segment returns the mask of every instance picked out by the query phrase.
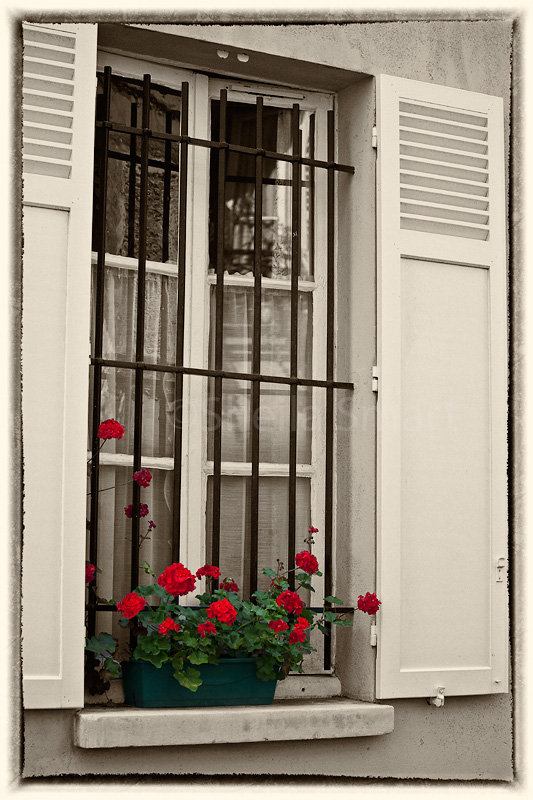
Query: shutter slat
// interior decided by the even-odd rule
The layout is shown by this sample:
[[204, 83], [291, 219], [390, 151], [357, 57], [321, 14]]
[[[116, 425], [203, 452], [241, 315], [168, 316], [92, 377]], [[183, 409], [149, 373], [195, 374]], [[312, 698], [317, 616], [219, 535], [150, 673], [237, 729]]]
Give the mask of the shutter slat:
[[411, 184], [407, 184], [402, 181], [400, 183], [400, 190], [401, 198], [417, 199], [421, 201], [427, 201], [437, 204], [447, 204], [486, 211], [488, 208], [488, 201], [474, 196], [462, 193], [447, 191], [440, 189], [425, 190]]
[[48, 27], [24, 24], [23, 93], [23, 169], [32, 173], [71, 179], [71, 167], [57, 162], [70, 162], [72, 154], [72, 135], [60, 128], [72, 129], [72, 116], [74, 112], [74, 94], [76, 79], [76, 38], [73, 32]]
[[499, 98], [387, 76], [379, 76], [377, 116], [378, 144], [378, 526], [378, 595], [382, 603], [378, 619], [377, 697], [381, 699], [399, 697], [434, 697], [442, 686], [445, 695], [502, 693], [508, 690], [507, 655], [508, 630], [506, 580], [498, 581], [498, 560], [506, 557], [506, 390], [507, 386], [505, 208], [502, 102]]

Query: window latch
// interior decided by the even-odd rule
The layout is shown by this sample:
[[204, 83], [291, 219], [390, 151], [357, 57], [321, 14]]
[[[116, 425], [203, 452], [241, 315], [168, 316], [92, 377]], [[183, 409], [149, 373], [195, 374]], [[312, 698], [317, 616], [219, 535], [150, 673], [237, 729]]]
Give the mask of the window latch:
[[378, 392], [379, 375], [379, 371], [377, 366], [372, 367], [372, 391], [376, 393]]
[[504, 582], [503, 574], [507, 566], [507, 562], [506, 558], [502, 557], [498, 559], [497, 566], [497, 575], [496, 582]]
[[372, 131], [372, 138], [371, 142], [372, 144], [372, 148], [377, 149], [378, 145], [377, 128], [376, 126], [373, 126]]
[[374, 647], [378, 646], [377, 645], [377, 626], [373, 623], [370, 627], [370, 645]]
[[428, 699], [428, 703], [433, 705], [436, 707], [443, 707], [445, 700], [444, 695], [445, 687], [437, 687], [437, 692], [436, 696]]

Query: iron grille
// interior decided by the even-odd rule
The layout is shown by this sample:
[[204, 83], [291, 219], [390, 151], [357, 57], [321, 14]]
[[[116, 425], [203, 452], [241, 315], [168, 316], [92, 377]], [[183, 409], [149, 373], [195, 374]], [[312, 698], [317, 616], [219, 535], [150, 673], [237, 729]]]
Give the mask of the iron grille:
[[[332, 594], [332, 573], [334, 390], [339, 389], [351, 390], [354, 384], [335, 380], [334, 371], [334, 304], [335, 282], [334, 249], [335, 171], [354, 174], [354, 167], [334, 162], [334, 114], [328, 110], [328, 161], [316, 160], [312, 143], [309, 158], [302, 155], [299, 104], [292, 105], [291, 126], [292, 154], [263, 150], [263, 98], [256, 97], [256, 147], [247, 147], [227, 142], [227, 90], [219, 91], [219, 140], [200, 139], [189, 136], [189, 84], [181, 83], [180, 133], [172, 132], [172, 118], [168, 113], [165, 132], [150, 129], [151, 76], [143, 75], [141, 127], [137, 123], [137, 104], [132, 102], [130, 126], [110, 120], [112, 70], [106, 66], [103, 77], [103, 92], [96, 119], [96, 160], [98, 175], [96, 190], [95, 247], [97, 252], [93, 352], [90, 359], [93, 391], [92, 414], [91, 506], [89, 558], [92, 564], [98, 564], [99, 445], [96, 435], [101, 419], [102, 369], [108, 367], [132, 370], [135, 376], [134, 385], [135, 409], [133, 451], [133, 470], [141, 470], [143, 378], [147, 371], [175, 374], [173, 541], [172, 546], [173, 560], [179, 561], [180, 550], [183, 374], [214, 378], [214, 410], [221, 416], [224, 380], [235, 379], [251, 383], [251, 481], [250, 596], [257, 588], [259, 517], [260, 382], [277, 383], [290, 386], [289, 499], [289, 563], [294, 563], [295, 547], [297, 428], [297, 402], [299, 385], [325, 388], [326, 448], [325, 488], [324, 581], [326, 596]], [[190, 147], [218, 149], [218, 218], [216, 234], [215, 335], [214, 370], [183, 365], [186, 271], [187, 174]], [[255, 196], [254, 221], [252, 369], [250, 373], [224, 371], [223, 363], [224, 233], [226, 160], [229, 150], [255, 157]], [[261, 374], [261, 278], [263, 163], [266, 158], [291, 162], [292, 198], [292, 228], [290, 306], [290, 376]], [[135, 193], [135, 169], [140, 165], [140, 176], [135, 361], [103, 358], [104, 292], [108, 171], [110, 160], [114, 158], [129, 162], [131, 177], [129, 191]], [[298, 378], [298, 283], [300, 272], [300, 238], [302, 165], [327, 171], [327, 275], [326, 380]], [[147, 260], [146, 239], [148, 212], [148, 169], [151, 164], [164, 169], [163, 213], [163, 261], [168, 257], [170, 192], [170, 175], [177, 172], [179, 177], [178, 255], [177, 262], [178, 284], [176, 354], [174, 364], [154, 364], [146, 361], [144, 349], [146, 264]], [[221, 450], [222, 425], [217, 425], [214, 436], [211, 563], [218, 565], [220, 556]], [[139, 584], [139, 563], [140, 487], [133, 481], [131, 561], [131, 589]], [[95, 635], [96, 612], [112, 610], [116, 607], [100, 604], [93, 588], [89, 586], [88, 621], [89, 636]], [[130, 153], [117, 153], [109, 146], [112, 131], [130, 135]], [[159, 140], [165, 144], [163, 163], [149, 158], [150, 140]], [[331, 667], [331, 637], [325, 637], [324, 669]], [[172, 162], [171, 143], [179, 143], [179, 165]], [[137, 155], [137, 139], [142, 143]], [[134, 197], [130, 197], [130, 210], [134, 204]], [[353, 608], [336, 609], [349, 612]]]

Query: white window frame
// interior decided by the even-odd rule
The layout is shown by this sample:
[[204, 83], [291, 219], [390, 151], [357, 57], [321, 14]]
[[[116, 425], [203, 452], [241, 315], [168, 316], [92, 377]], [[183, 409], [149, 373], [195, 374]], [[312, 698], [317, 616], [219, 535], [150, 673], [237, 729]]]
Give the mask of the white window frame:
[[[265, 106], [289, 108], [297, 101], [302, 111], [315, 111], [315, 158], [327, 161], [327, 111], [333, 108], [333, 95], [318, 92], [298, 91], [231, 78], [221, 80], [193, 71], [99, 50], [97, 56], [97, 71], [109, 65], [114, 73], [137, 81], [149, 72], [152, 82], [180, 92], [183, 80], [189, 82], [189, 136], [210, 140], [210, 100], [218, 99], [221, 89], [226, 89], [228, 101], [255, 103], [256, 96], [261, 94]], [[189, 150], [187, 192], [185, 331], [184, 336], [184, 365], [208, 369], [208, 357], [210, 305], [210, 289], [217, 277], [207, 274], [208, 253], [209, 174], [210, 149], [193, 145]], [[207, 382], [184, 374], [183, 387], [182, 494], [180, 560], [193, 566], [206, 563], [206, 513], [208, 477], [213, 474], [213, 463], [207, 460]], [[299, 281], [299, 291], [313, 292], [313, 378], [326, 378], [326, 347], [320, 332], [326, 329], [326, 223], [320, 224], [319, 204], [325, 211], [327, 179], [323, 169], [315, 172], [315, 192], [323, 199], [315, 204], [314, 247], [314, 281]], [[297, 477], [311, 478], [311, 522], [323, 531], [325, 494], [324, 487], [326, 441], [324, 389], [314, 387], [312, 391], [312, 464], [297, 464]], [[289, 476], [289, 464], [259, 463], [259, 477]], [[103, 452], [99, 455], [101, 466], [133, 465], [133, 456]], [[251, 476], [251, 463], [222, 462], [222, 475]], [[173, 470], [174, 458], [142, 457], [142, 467]], [[147, 272], [177, 276], [178, 265], [146, 261]], [[137, 259], [106, 254], [105, 265], [137, 269]], [[224, 275], [224, 286], [253, 286], [255, 278], [251, 275]], [[290, 291], [290, 281], [262, 278], [262, 287]], [[324, 541], [318, 536], [315, 552], [320, 562], [324, 557]], [[316, 598], [320, 597], [323, 581], [315, 578]], [[333, 509], [333, 530], [335, 530], [335, 509]], [[92, 262], [96, 263], [96, 254], [92, 253]], [[311, 668], [324, 671], [316, 665]]]

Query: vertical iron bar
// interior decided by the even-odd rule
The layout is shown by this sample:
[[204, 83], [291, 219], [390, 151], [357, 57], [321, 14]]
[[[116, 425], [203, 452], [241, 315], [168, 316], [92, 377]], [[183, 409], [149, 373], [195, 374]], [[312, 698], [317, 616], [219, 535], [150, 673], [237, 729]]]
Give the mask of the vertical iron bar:
[[[223, 285], [224, 271], [224, 225], [226, 161], [227, 148], [220, 147], [218, 151], [218, 178], [217, 231], [216, 296], [215, 347], [215, 369], [221, 370], [223, 366], [223, 309], [224, 289]], [[215, 377], [214, 404], [214, 459], [213, 492], [212, 534], [211, 559], [214, 565], [219, 565], [220, 555], [220, 520], [221, 486], [222, 414], [222, 377]], [[220, 90], [220, 101], [219, 142], [226, 142], [227, 90]]]
[[[164, 165], [163, 206], [162, 235], [162, 262], [165, 263], [169, 260], [169, 234], [170, 212], [171, 171], [172, 143], [167, 140], [164, 147]], [[172, 113], [167, 110], [165, 129], [166, 133], [172, 133]]]
[[[309, 254], [310, 274], [312, 280], [315, 274], [315, 241], [314, 237], [315, 225], [315, 167], [309, 166], [309, 212], [308, 216], [309, 222]], [[315, 113], [310, 115], [309, 150], [309, 159], [315, 159]]]
[[[136, 347], [136, 361], [144, 361], [145, 300], [146, 256], [147, 245], [148, 179], [150, 105], [150, 75], [144, 74], [143, 82], [142, 128], [140, 184], [138, 261], [137, 292]], [[133, 465], [134, 472], [141, 469], [142, 446], [143, 398], [143, 368], [135, 368], [135, 399]], [[131, 589], [135, 588], [139, 581], [139, 564], [140, 488], [137, 483], [133, 482], [132, 546], [131, 551]]]
[[[293, 160], [292, 171], [292, 242], [291, 265], [291, 314], [290, 371], [291, 377], [298, 377], [298, 315], [299, 303], [298, 288], [300, 268], [300, 224], [301, 202], [301, 164]], [[290, 384], [290, 408], [289, 475], [289, 499], [288, 522], [289, 531], [288, 554], [288, 569], [292, 570], [294, 566], [296, 534], [296, 473], [297, 451], [297, 384]], [[300, 156], [299, 105], [294, 103], [292, 111], [292, 150], [293, 156]], [[290, 589], [294, 589], [294, 572], [289, 572]]]
[[[260, 381], [252, 381], [251, 414], [251, 501], [250, 528], [251, 532], [250, 549], [250, 597], [257, 590], [258, 551], [259, 511], [259, 457], [260, 435]], [[259, 374], [261, 369], [261, 299], [262, 255], [262, 219], [263, 207], [262, 200], [263, 158], [262, 153], [257, 153], [255, 159], [255, 196], [254, 219], [254, 292], [252, 370], [253, 374]], [[256, 148], [262, 149], [263, 99], [259, 96], [256, 101]]]
[[[128, 257], [134, 257], [135, 251], [135, 216], [136, 172], [136, 134], [130, 134], [130, 154], [129, 175], [128, 198], [128, 242], [127, 251]], [[131, 103], [130, 120], [131, 127], [137, 127], [137, 103]]]
[[[180, 142], [179, 190], [178, 249], [178, 295], [177, 318], [176, 358], [176, 366], [183, 366], [185, 313], [186, 244], [188, 159], [188, 142]], [[172, 551], [173, 562], [178, 562], [180, 555], [181, 517], [181, 504], [182, 442], [183, 434], [182, 427], [183, 405], [183, 373], [175, 375], [174, 451], [173, 518]], [[182, 85], [180, 120], [180, 134], [188, 136], [189, 98], [189, 85], [186, 81]]]
[[[335, 172], [331, 166], [328, 170], [327, 195], [327, 299], [326, 348], [326, 380], [334, 380], [334, 309], [335, 287], [334, 260], [335, 212]], [[325, 557], [324, 572], [325, 596], [332, 595], [332, 573], [333, 569], [332, 556], [333, 508], [333, 444], [334, 424], [333, 387], [326, 387], [326, 427], [325, 502]], [[335, 155], [334, 140], [334, 113], [331, 109], [328, 113], [328, 162], [333, 163]], [[324, 669], [331, 669], [331, 624], [327, 623], [329, 635], [325, 637], [324, 662]]]
[[[97, 271], [95, 304], [94, 357], [102, 358], [103, 344], [105, 262], [107, 199], [109, 129], [105, 126], [97, 130], [100, 147], [100, 192], [98, 208], [97, 233]], [[90, 563], [97, 566], [98, 554], [99, 447], [97, 434], [101, 419], [102, 367], [99, 363], [93, 366], [92, 448], [91, 473], [91, 505], [89, 552]], [[102, 121], [109, 121], [111, 98], [111, 68], [106, 66], [104, 70]], [[95, 635], [96, 613], [94, 606], [96, 599], [94, 587], [89, 583], [88, 637]]]

